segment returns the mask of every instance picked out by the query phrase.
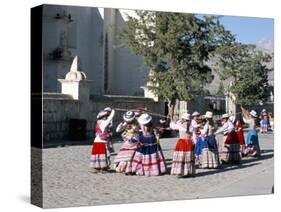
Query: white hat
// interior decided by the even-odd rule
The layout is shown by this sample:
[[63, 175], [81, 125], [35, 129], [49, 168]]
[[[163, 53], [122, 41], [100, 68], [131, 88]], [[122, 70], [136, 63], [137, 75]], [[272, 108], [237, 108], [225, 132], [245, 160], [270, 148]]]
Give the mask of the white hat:
[[262, 112], [266, 112], [266, 109], [263, 109]]
[[104, 110], [103, 110], [99, 112], [97, 116], [97, 119], [100, 119], [109, 114], [108, 113], [108, 112]]
[[209, 111], [207, 111], [204, 117], [205, 118], [213, 118], [213, 113]]
[[105, 111], [110, 113], [112, 110], [112, 108], [111, 107], [108, 107], [104, 108], [104, 112]]
[[221, 118], [222, 119], [227, 118], [228, 120], [229, 116], [228, 114], [223, 114]]
[[143, 114], [138, 118], [138, 122], [143, 125], [148, 124], [152, 119], [152, 117], [148, 114], [145, 113]]
[[200, 116], [200, 113], [196, 111], [192, 113], [193, 118], [195, 116]]
[[250, 115], [254, 116], [252, 117], [257, 117], [257, 115], [256, 111], [252, 110], [251, 109]]
[[160, 119], [159, 121], [161, 124], [166, 123], [166, 120], [164, 119]]
[[128, 111], [123, 115], [123, 119], [127, 122], [129, 122], [133, 121], [135, 117], [135, 113], [132, 111]]
[[190, 120], [190, 114], [186, 113], [184, 113], [181, 115], [181, 119]]
[[235, 121], [235, 116], [230, 116], [229, 119], [233, 124]]

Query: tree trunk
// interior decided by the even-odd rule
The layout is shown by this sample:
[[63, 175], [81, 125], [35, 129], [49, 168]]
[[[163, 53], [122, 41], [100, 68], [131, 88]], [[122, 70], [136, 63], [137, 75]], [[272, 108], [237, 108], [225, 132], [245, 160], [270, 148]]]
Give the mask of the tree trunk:
[[177, 100], [172, 99], [170, 100], [169, 98], [168, 103], [168, 116], [172, 119], [170, 120], [174, 120], [174, 112], [176, 101]]

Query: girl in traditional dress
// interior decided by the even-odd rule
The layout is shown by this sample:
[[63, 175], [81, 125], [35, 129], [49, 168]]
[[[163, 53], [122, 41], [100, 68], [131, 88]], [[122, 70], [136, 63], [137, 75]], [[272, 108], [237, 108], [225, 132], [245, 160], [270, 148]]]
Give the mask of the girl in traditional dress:
[[237, 136], [240, 146], [241, 157], [242, 155], [243, 157], [245, 147], [245, 143], [244, 134], [243, 128], [244, 128], [241, 120], [237, 119], [239, 120], [236, 120], [235, 127], [235, 129]]
[[235, 128], [233, 124], [229, 119], [229, 118], [228, 114], [224, 114], [221, 119], [222, 127], [219, 128], [215, 133], [215, 135], [222, 133], [224, 134], [223, 140], [219, 141], [218, 143], [219, 157], [221, 162], [224, 163], [238, 163], [241, 161], [240, 146], [237, 136], [235, 132]]
[[123, 137], [124, 143], [121, 147], [118, 154], [115, 158], [114, 160], [115, 168], [116, 172], [124, 173], [128, 175], [132, 174], [132, 159], [135, 152], [137, 148], [138, 139], [139, 135], [139, 129], [137, 121], [135, 118], [135, 113], [132, 111], [127, 111], [123, 116], [124, 122], [121, 123], [117, 126], [116, 133], [123, 132], [121, 136]]
[[193, 176], [195, 173], [195, 167], [194, 148], [194, 144], [192, 138], [192, 134], [190, 131], [190, 114], [186, 113], [184, 113], [181, 118], [181, 120], [176, 123], [172, 122], [170, 124], [170, 128], [174, 130], [178, 130], [179, 132], [179, 139], [177, 142], [174, 153], [173, 154], [173, 160], [172, 164], [171, 173], [173, 175], [177, 175], [178, 177], [182, 177]]
[[255, 157], [259, 155], [260, 153], [260, 149], [259, 145], [258, 134], [256, 128], [256, 122], [257, 114], [253, 109], [249, 114], [244, 108], [240, 108], [242, 109], [243, 121], [249, 125], [249, 130], [247, 134], [247, 138], [246, 143], [244, 154], [246, 156], [250, 156]]
[[203, 168], [218, 168], [219, 166], [219, 160], [217, 144], [214, 133], [215, 127], [214, 129], [213, 114], [214, 113], [207, 111], [204, 117], [205, 121], [204, 122], [203, 129], [201, 130], [201, 134], [198, 138], [197, 142], [198, 144], [198, 148], [199, 152], [196, 153], [199, 155], [200, 163], [200, 167]]
[[93, 172], [97, 172], [101, 170], [108, 170], [108, 169], [110, 165], [110, 156], [108, 155], [107, 148], [107, 144], [108, 140], [111, 136], [108, 131], [108, 127], [114, 116], [116, 110], [112, 110], [109, 116], [107, 111], [102, 110], [98, 113], [97, 118], [96, 129], [95, 127], [96, 136], [93, 142], [92, 149], [92, 151], [90, 161], [90, 168], [91, 166]]
[[150, 115], [143, 113], [138, 119], [138, 121], [142, 131], [142, 133], [139, 138], [139, 146], [136, 150], [132, 163], [132, 170], [136, 175], [145, 176], [157, 176], [166, 173], [166, 166], [164, 156], [162, 152], [161, 147], [159, 141], [159, 135], [155, 135], [152, 125], [152, 118]]

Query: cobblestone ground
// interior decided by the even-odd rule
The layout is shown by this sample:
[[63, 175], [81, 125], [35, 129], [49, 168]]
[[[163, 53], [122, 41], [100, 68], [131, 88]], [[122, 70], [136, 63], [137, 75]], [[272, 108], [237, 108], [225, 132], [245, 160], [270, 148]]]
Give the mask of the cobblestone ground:
[[[261, 157], [257, 159], [243, 158], [241, 165], [231, 166], [226, 166], [222, 169], [216, 170], [203, 170], [197, 169], [196, 177], [192, 178], [180, 178], [167, 174], [163, 176], [153, 177], [128, 176], [112, 172], [104, 174], [100, 173], [94, 174], [89, 171], [89, 159], [91, 150], [91, 146], [87, 145], [43, 149], [43, 208], [97, 205], [106, 204], [132, 203], [141, 202], [203, 198], [225, 196], [249, 195], [254, 194], [269, 194], [272, 192], [273, 180], [273, 140], [274, 134], [260, 134], [260, 144], [262, 151]], [[161, 139], [161, 144], [169, 169], [171, 165], [173, 149], [177, 138]], [[114, 143], [115, 151], [119, 150], [121, 143]], [[221, 140], [221, 137], [216, 138]]]

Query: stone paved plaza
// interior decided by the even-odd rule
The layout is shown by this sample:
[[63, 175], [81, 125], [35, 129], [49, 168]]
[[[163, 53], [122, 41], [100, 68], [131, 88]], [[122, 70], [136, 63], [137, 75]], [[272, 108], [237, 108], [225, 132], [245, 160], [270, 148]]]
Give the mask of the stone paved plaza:
[[[131, 203], [150, 201], [174, 200], [229, 196], [260, 194], [271, 194], [274, 181], [274, 173], [273, 140], [274, 136], [271, 132], [267, 134], [259, 134], [260, 144], [262, 151], [261, 157], [257, 159], [249, 158], [243, 158], [241, 165], [229, 166], [224, 166], [223, 169], [215, 170], [203, 170], [197, 169], [195, 178], [178, 178], [169, 174], [163, 176], [153, 177], [128, 176], [114, 172], [102, 174], [103, 173], [94, 174], [89, 171], [89, 161], [91, 149], [91, 145], [80, 145], [43, 149], [43, 208], [97, 205], [108, 204]], [[171, 166], [173, 149], [177, 138], [161, 139], [161, 144], [169, 170]], [[121, 142], [114, 143], [115, 151], [119, 150]], [[221, 140], [221, 137], [216, 138]]]

